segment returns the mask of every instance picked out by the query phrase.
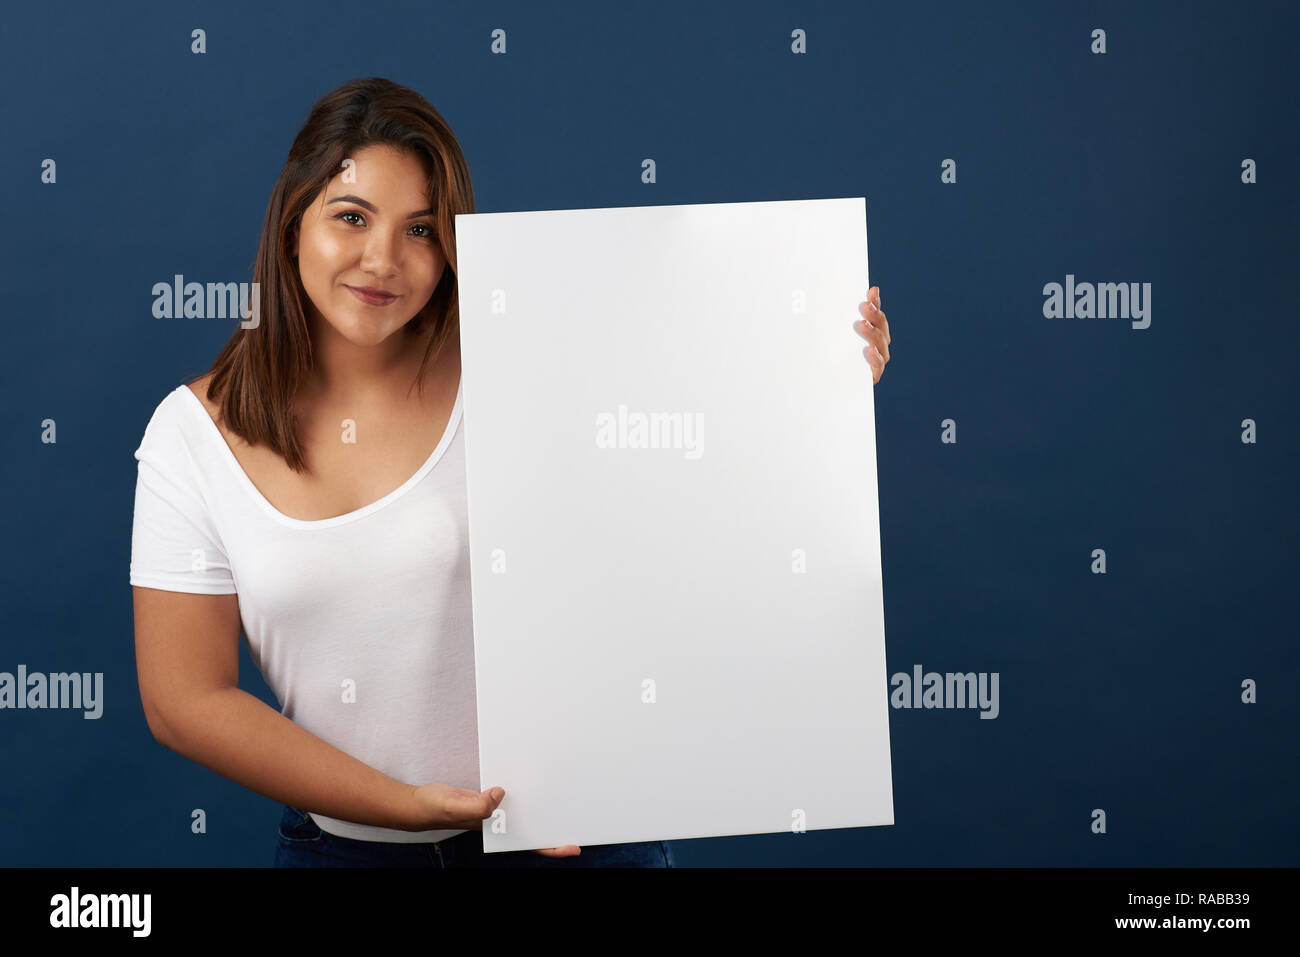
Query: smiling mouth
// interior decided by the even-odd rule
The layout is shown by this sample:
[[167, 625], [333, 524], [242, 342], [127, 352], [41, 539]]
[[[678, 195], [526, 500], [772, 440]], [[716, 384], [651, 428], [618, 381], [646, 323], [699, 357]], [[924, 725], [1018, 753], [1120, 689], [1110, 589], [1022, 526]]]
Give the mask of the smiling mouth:
[[345, 287], [357, 298], [364, 303], [372, 305], [381, 306], [389, 304], [399, 298], [396, 294], [383, 293], [370, 291], [363, 288], [354, 287], [345, 284]]

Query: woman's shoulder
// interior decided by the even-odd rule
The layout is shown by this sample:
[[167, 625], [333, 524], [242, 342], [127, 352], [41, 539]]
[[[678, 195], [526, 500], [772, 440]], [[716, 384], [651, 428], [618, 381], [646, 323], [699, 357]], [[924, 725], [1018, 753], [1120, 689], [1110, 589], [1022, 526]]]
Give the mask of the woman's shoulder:
[[[213, 373], [208, 373], [184, 386], [202, 406], [215, 429], [215, 434], [218, 434], [227, 446], [232, 449], [243, 449], [249, 447], [249, 443], [240, 435], [233, 432], [227, 425], [222, 414], [221, 405], [222, 396], [219, 392], [215, 399], [210, 398], [208, 392]], [[199, 429], [207, 438], [214, 435], [213, 429], [203, 422], [193, 402], [182, 396], [197, 420]]]
[[208, 390], [213, 374], [208, 373], [191, 382], [185, 383], [185, 387], [199, 400], [215, 423], [220, 419], [219, 404], [208, 397]]
[[216, 407], [206, 399], [206, 386], [211, 376], [205, 376], [193, 383], [184, 383], [175, 387], [156, 404], [145, 427], [141, 441], [135, 453], [137, 460], [146, 454], [161, 461], [169, 461], [203, 441], [205, 427], [198, 415], [205, 414], [200, 410]]

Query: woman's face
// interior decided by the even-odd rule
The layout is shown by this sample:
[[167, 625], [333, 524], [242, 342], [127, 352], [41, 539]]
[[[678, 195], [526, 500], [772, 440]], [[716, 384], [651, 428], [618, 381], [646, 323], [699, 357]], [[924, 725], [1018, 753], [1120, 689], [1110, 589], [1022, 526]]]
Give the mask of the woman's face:
[[[405, 326], [428, 303], [447, 263], [436, 240], [433, 212], [428, 206], [428, 179], [419, 159], [388, 146], [369, 146], [355, 153], [349, 182], [345, 181], [346, 169], [336, 176], [303, 214], [292, 245], [305, 291], [318, 316], [341, 336], [357, 345], [377, 345]], [[388, 293], [393, 298], [369, 299], [353, 291], [367, 289]]]

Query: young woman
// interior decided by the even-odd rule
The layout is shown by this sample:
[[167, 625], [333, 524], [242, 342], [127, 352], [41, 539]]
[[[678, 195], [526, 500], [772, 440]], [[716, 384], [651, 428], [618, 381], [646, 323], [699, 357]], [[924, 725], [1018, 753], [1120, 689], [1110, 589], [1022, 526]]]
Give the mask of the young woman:
[[[253, 275], [260, 291], [258, 323], [235, 331], [207, 374], [170, 392], [155, 409], [140, 445], [131, 558], [137, 664], [142, 703], [152, 734], [168, 748], [283, 804], [275, 862], [283, 866], [671, 866], [671, 849], [662, 841], [483, 854], [479, 832], [505, 795], [499, 786], [480, 791], [464, 464], [454, 216], [475, 211], [470, 176], [457, 140], [441, 115], [420, 94], [381, 78], [349, 83], [320, 100], [295, 138], [267, 209]], [[889, 333], [874, 287], [855, 327], [870, 344], [864, 350], [877, 382], [889, 356]], [[280, 713], [236, 686], [241, 628], [257, 666], [283, 706]]]

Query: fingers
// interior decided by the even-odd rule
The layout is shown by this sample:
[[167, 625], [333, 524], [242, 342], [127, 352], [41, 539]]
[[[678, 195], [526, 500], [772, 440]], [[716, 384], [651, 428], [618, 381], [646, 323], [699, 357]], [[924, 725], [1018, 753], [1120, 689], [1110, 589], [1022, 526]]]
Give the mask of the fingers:
[[888, 322], [885, 313], [869, 298], [863, 302], [859, 303], [859, 312], [864, 318], [868, 325], [881, 331], [885, 337], [886, 345], [891, 339]]
[[883, 345], [887, 347], [892, 340], [886, 316], [880, 306], [879, 287], [872, 287], [865, 302], [859, 303], [859, 311], [871, 326], [884, 332], [884, 341]]
[[444, 800], [445, 806], [450, 805], [449, 810], [461, 819], [441, 825], [450, 828], [460, 828], [482, 830], [483, 819], [490, 818], [505, 796], [503, 791], [500, 797], [493, 797], [492, 792], [499, 789], [493, 788], [481, 792], [464, 788], [451, 788], [450, 793]]
[[580, 852], [580, 848], [576, 845], [567, 845], [556, 848], [535, 849], [534, 853], [550, 857], [560, 857], [577, 856]]
[[873, 378], [873, 384], [877, 384], [883, 374], [884, 368], [884, 361], [875, 350], [874, 346], [869, 346], [864, 347], [863, 352], [872, 370]]
[[864, 302], [859, 305], [859, 311], [865, 317], [854, 323], [854, 330], [872, 345], [878, 353], [887, 361], [889, 357], [889, 349], [890, 337], [883, 313], [872, 313], [868, 307], [870, 302]]

